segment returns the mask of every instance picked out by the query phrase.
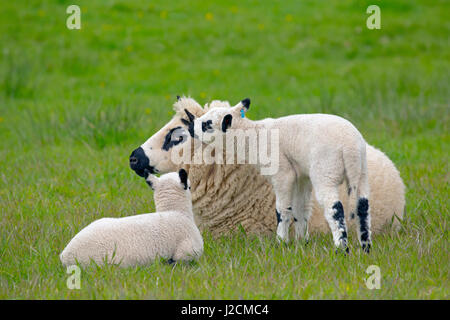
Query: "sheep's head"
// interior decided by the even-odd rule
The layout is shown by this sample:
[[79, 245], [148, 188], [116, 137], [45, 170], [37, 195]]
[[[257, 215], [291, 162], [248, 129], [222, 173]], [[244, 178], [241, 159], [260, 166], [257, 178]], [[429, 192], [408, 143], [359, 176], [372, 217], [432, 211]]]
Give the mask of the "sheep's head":
[[181, 97], [177, 97], [177, 101], [174, 105], [175, 115], [169, 122], [153, 135], [139, 147], [132, 152], [129, 159], [131, 169], [135, 171], [139, 176], [144, 177], [147, 169], [150, 173], [161, 173], [177, 171], [180, 166], [172, 162], [172, 152], [178, 152], [181, 147], [190, 141], [190, 136], [186, 128], [183, 124], [183, 121], [191, 121], [195, 116], [199, 116], [205, 112], [200, 105], [194, 100], [190, 98]]
[[203, 143], [210, 144], [217, 138], [226, 133], [228, 129], [234, 127], [239, 128], [239, 123], [244, 116], [245, 112], [247, 112], [250, 106], [250, 99], [246, 98], [233, 107], [218, 107], [210, 110], [200, 117], [183, 121], [187, 128], [191, 136], [202, 141]]

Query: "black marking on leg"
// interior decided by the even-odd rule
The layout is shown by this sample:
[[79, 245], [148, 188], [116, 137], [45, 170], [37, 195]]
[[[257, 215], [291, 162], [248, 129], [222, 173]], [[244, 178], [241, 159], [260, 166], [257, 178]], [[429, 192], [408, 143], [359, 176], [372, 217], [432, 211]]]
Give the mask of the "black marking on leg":
[[286, 209], [292, 211], [292, 207], [289, 207]]
[[351, 215], [351, 219], [354, 219], [355, 218], [355, 214], [353, 212]]
[[352, 191], [352, 188], [350, 187], [348, 187], [348, 195], [350, 195]]
[[294, 217], [294, 222], [297, 222], [298, 221], [297, 218]]
[[167, 263], [171, 265], [175, 264], [177, 262], [171, 258], [168, 260], [167, 259]]
[[370, 250], [369, 228], [368, 223], [368, 211], [369, 207], [368, 200], [367, 198], [360, 198], [358, 201], [357, 210], [357, 214], [359, 218], [360, 236], [360, 238], [362, 245], [363, 250], [367, 252]]
[[281, 216], [279, 212], [277, 211], [279, 210], [276, 210], [277, 224], [278, 226], [280, 222], [282, 222]]
[[341, 234], [340, 239], [341, 240], [343, 240], [345, 246], [347, 246], [347, 234], [346, 230], [345, 223], [344, 211], [342, 203], [338, 201], [333, 205], [332, 209], [336, 211], [333, 215], [333, 219], [338, 222], [338, 228], [344, 230]]

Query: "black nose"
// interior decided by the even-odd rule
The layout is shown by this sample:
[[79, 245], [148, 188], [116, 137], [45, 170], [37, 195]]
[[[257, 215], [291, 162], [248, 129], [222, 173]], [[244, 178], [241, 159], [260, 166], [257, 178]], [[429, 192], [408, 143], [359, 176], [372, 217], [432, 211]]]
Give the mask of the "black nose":
[[130, 161], [130, 168], [136, 172], [139, 176], [144, 177], [145, 177], [145, 169], [149, 170], [151, 172], [149, 173], [154, 173], [154, 167], [150, 166], [148, 157], [145, 154], [144, 150], [140, 147], [136, 149], [135, 149], [130, 156], [129, 163]]
[[130, 156], [129, 162], [130, 160], [130, 166], [132, 166], [132, 167], [136, 165], [138, 163], [138, 159], [134, 156]]

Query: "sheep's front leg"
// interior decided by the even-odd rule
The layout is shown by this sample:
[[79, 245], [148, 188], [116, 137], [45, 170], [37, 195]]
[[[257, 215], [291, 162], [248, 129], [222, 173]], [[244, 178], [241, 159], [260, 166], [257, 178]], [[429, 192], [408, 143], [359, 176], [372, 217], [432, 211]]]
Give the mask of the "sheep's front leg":
[[276, 201], [277, 229], [277, 236], [279, 241], [283, 241], [287, 243], [289, 240], [289, 228], [293, 218], [292, 207], [292, 197], [296, 176], [294, 171], [288, 171], [290, 172], [278, 173], [272, 177], [272, 181], [273, 187], [276, 197]]

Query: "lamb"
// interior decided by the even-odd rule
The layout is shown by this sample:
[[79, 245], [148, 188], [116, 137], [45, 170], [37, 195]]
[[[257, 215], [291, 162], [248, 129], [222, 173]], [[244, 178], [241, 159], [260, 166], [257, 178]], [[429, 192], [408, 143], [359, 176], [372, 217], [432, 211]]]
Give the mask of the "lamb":
[[68, 244], [61, 254], [60, 259], [64, 266], [68, 266], [78, 263], [82, 266], [88, 266], [93, 260], [98, 266], [105, 263], [118, 264], [122, 267], [127, 267], [147, 264], [159, 257], [166, 259], [171, 263], [179, 261], [189, 261], [200, 257], [203, 251], [203, 242], [202, 237], [194, 221], [191, 198], [190, 185], [187, 176], [187, 172], [181, 168], [178, 173], [172, 172], [163, 175], [159, 178], [146, 172], [146, 182], [154, 191], [154, 197], [156, 208], [156, 213], [143, 214], [120, 218], [103, 218], [95, 221], [79, 232]]
[[[192, 201], [195, 221], [200, 230], [209, 232], [214, 238], [228, 234], [240, 226], [248, 235], [270, 235], [276, 232], [277, 222], [275, 211], [275, 196], [270, 183], [258, 171], [254, 166], [247, 164], [208, 164], [176, 163], [172, 160], [172, 155], [185, 145], [194, 143], [183, 124], [182, 119], [188, 119], [187, 112], [198, 118], [208, 111], [217, 107], [232, 108], [227, 101], [212, 101], [203, 107], [192, 98], [179, 97], [173, 106], [175, 113], [172, 119], [134, 151], [130, 158], [130, 166], [138, 175], [142, 175], [145, 167], [160, 173], [176, 171], [181, 167], [187, 169], [192, 187]], [[368, 144], [366, 146], [370, 191], [369, 201], [371, 205], [371, 232], [375, 234], [390, 230], [391, 223], [395, 231], [399, 226], [399, 221], [403, 216], [405, 204], [405, 187], [398, 171], [393, 162], [381, 151]], [[331, 232], [315, 197], [313, 191], [311, 204], [312, 212], [308, 225], [309, 234], [314, 234]], [[340, 187], [340, 193], [345, 213], [350, 211], [348, 191], [344, 182]], [[351, 215], [345, 215], [346, 223], [350, 229], [355, 223], [355, 218]], [[295, 193], [293, 210], [296, 211], [297, 202]], [[192, 158], [195, 152], [192, 148]]]
[[[263, 135], [277, 135], [277, 141], [264, 145], [272, 159], [274, 155], [279, 164], [275, 171], [267, 173], [274, 190], [276, 198], [276, 210], [278, 222], [277, 233], [279, 239], [288, 242], [290, 222], [294, 221], [296, 235], [301, 238], [308, 238], [307, 225], [310, 215], [310, 198], [314, 187], [316, 198], [324, 211], [324, 215], [332, 232], [335, 246], [348, 252], [347, 239], [347, 230], [342, 202], [339, 196], [339, 187], [344, 180], [349, 188], [349, 194], [354, 193], [354, 203], [357, 208], [358, 236], [362, 248], [365, 252], [369, 252], [371, 245], [369, 198], [369, 188], [366, 155], [366, 143], [359, 131], [348, 121], [335, 115], [315, 114], [294, 115], [275, 119], [269, 118], [257, 121], [248, 120], [244, 115], [250, 107], [250, 99], [246, 98], [232, 108], [214, 108], [196, 120], [192, 115], [186, 123], [191, 136], [200, 139], [203, 143], [210, 144], [215, 141], [215, 152], [222, 150], [221, 137], [231, 135], [234, 147], [227, 146], [227, 151], [235, 151], [234, 137], [244, 137], [249, 135], [252, 131], [259, 135], [260, 149]], [[240, 154], [245, 153], [247, 159], [254, 157], [256, 166], [263, 172], [264, 165], [261, 152], [257, 155], [255, 150], [251, 150], [248, 144], [246, 149], [242, 149]], [[293, 211], [293, 192], [299, 192], [301, 199], [299, 210]], [[235, 130], [230, 135], [230, 128]]]

